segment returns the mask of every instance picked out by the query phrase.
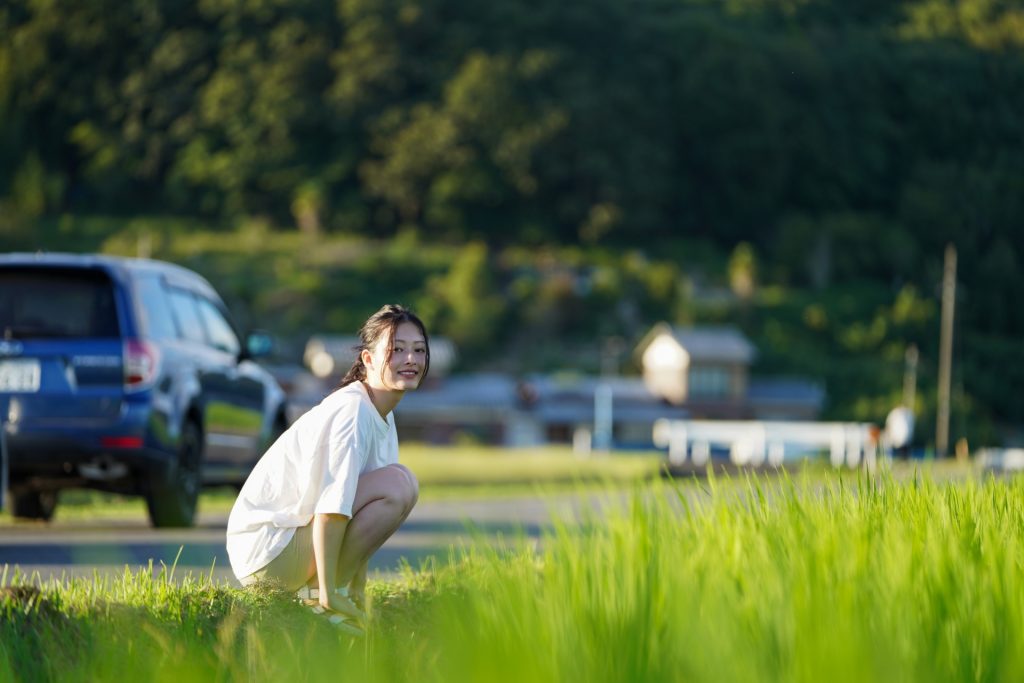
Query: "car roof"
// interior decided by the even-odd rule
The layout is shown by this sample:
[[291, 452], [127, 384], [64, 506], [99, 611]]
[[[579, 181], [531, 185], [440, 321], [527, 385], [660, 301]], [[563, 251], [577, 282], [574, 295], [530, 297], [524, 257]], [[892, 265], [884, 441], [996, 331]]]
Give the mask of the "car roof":
[[81, 254], [54, 252], [34, 252], [0, 254], [0, 266], [30, 266], [92, 268], [119, 272], [142, 273], [149, 272], [166, 276], [173, 282], [195, 286], [216, 300], [220, 298], [210, 283], [196, 272], [172, 263], [150, 259], [115, 256], [102, 254]]

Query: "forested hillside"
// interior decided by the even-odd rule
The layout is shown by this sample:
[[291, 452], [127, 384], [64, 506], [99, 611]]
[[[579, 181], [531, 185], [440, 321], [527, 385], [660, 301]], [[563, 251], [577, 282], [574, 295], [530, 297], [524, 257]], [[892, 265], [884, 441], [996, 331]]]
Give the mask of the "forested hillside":
[[[761, 350], [759, 371], [815, 374], [828, 381], [830, 415], [879, 420], [898, 399], [906, 344], [921, 346], [921, 419], [933, 410], [942, 252], [952, 242], [960, 254], [953, 431], [991, 441], [998, 427], [1024, 423], [1024, 314], [1016, 299], [1024, 289], [1024, 8], [1005, 0], [456, 0], [6, 0], [0, 7], [0, 248], [62, 247], [137, 250], [139, 237], [155, 240], [154, 254], [202, 265], [257, 318], [286, 311], [289, 334], [346, 326], [390, 291], [419, 304], [439, 330], [461, 339], [468, 363], [488, 364], [535, 336], [558, 348], [619, 335], [631, 341], [654, 321], [728, 321], [742, 325]], [[253, 254], [278, 236], [293, 253], [268, 251], [263, 262]], [[256, 235], [246, 258], [238, 246], [243, 234]], [[261, 296], [268, 276], [284, 294]], [[338, 304], [355, 312], [330, 318]]]

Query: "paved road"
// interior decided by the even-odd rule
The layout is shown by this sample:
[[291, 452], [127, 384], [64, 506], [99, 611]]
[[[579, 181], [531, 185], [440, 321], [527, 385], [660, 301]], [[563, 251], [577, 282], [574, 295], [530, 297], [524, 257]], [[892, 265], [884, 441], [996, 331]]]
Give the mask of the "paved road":
[[[16, 567], [23, 573], [38, 573], [42, 580], [123, 573], [125, 566], [137, 569], [151, 563], [158, 571], [162, 563], [170, 567], [181, 552], [174, 575], [179, 578], [185, 574], [212, 573], [216, 581], [238, 585], [230, 571], [224, 545], [226, 514], [201, 514], [196, 528], [181, 530], [152, 530], [143, 517], [97, 522], [79, 520], [53, 524], [23, 523], [0, 527], [0, 574], [6, 568], [9, 580]], [[524, 498], [468, 501], [421, 501], [399, 531], [380, 549], [371, 562], [371, 572], [384, 576], [398, 571], [405, 560], [415, 567], [431, 556], [445, 562], [451, 546], [472, 541], [475, 531], [490, 537], [522, 533], [535, 539], [554, 517], [573, 519], [583, 505], [601, 505], [600, 501], [564, 497], [551, 499]]]

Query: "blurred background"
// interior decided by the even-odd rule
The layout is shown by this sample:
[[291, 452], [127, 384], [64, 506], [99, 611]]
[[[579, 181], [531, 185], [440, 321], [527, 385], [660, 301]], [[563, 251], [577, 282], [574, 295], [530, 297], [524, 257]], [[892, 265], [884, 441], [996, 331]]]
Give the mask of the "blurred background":
[[[949, 244], [955, 251], [948, 449], [1024, 443], [1024, 315], [1020, 261], [1024, 251], [1024, 8], [997, 0], [490, 0], [5, 0], [0, 6], [0, 251], [94, 251], [178, 262], [205, 275], [224, 295], [243, 329], [266, 329], [278, 340], [274, 369], [301, 409], [337, 382], [347, 339], [384, 302], [401, 302], [418, 310], [444, 351], [430, 389], [449, 398], [408, 404], [407, 428], [426, 441], [536, 442], [574, 440], [581, 425], [599, 426], [606, 386], [618, 402], [612, 433], [594, 436], [639, 445], [658, 416], [847, 420], [883, 424], [895, 407], [910, 401], [916, 452], [935, 452], [944, 265]], [[701, 371], [674, 388], [656, 380], [675, 343]], [[451, 411], [448, 419], [414, 417], [424, 404]]]

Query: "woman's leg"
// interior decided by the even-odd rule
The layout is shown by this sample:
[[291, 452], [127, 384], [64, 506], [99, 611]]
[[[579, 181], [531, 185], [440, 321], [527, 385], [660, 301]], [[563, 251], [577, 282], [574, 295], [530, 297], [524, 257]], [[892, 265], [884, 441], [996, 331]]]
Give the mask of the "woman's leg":
[[352, 516], [341, 548], [336, 576], [338, 586], [347, 586], [363, 570], [373, 553], [399, 528], [418, 500], [418, 483], [414, 475], [403, 465], [395, 464], [366, 473], [359, 478]]

